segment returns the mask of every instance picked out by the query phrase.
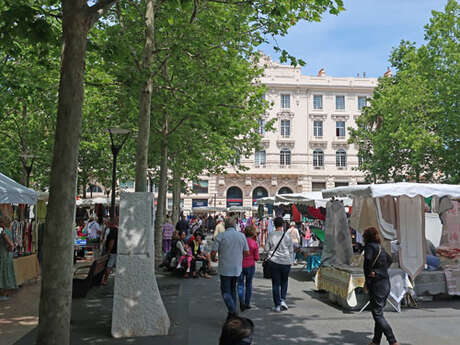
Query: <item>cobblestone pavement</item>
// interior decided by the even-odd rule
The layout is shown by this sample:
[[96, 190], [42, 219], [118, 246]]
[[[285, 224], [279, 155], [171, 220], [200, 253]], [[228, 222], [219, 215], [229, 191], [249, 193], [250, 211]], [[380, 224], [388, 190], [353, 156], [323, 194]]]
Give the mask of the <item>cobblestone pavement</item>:
[[[93, 288], [86, 299], [74, 300], [72, 320], [72, 345], [88, 344], [179, 345], [216, 345], [227, 312], [220, 296], [218, 275], [209, 280], [203, 279], [184, 279], [169, 275], [160, 274], [157, 279], [171, 320], [172, 327], [168, 336], [121, 339], [110, 338], [110, 329], [113, 286]], [[286, 344], [328, 345], [369, 344], [373, 327], [373, 321], [369, 312], [357, 313], [344, 312], [338, 307], [329, 303], [325, 294], [315, 292], [311, 280], [298, 268], [293, 269], [289, 282], [288, 300], [289, 310], [280, 314], [272, 313], [271, 282], [262, 278], [259, 264], [254, 282], [253, 302], [255, 307], [242, 314], [254, 320], [255, 326], [254, 345]], [[451, 298], [422, 304], [417, 309], [403, 309], [402, 313], [386, 312], [386, 317], [392, 326], [401, 345], [460, 345], [460, 299]], [[34, 344], [35, 331], [32, 331], [14, 344], [18, 345]]]

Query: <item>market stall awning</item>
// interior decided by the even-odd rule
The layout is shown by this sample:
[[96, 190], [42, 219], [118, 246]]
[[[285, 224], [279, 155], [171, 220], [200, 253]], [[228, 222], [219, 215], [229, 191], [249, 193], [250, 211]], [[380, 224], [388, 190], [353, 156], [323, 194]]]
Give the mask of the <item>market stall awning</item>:
[[[288, 204], [301, 204], [318, 208], [319, 207], [326, 207], [328, 199], [324, 198], [321, 192], [305, 192], [303, 193], [277, 194], [273, 197], [261, 198], [257, 200], [257, 204], [262, 204], [264, 205], [269, 204], [273, 205]], [[345, 197], [346, 198], [338, 198], [344, 202], [344, 206], [351, 206], [353, 201], [349, 198]]]
[[226, 212], [227, 210], [227, 208], [223, 207], [202, 206], [198, 207], [193, 207], [192, 210], [194, 212]]
[[[80, 207], [84, 207], [91, 206], [98, 204], [109, 205], [111, 204], [111, 200], [110, 198], [98, 197], [97, 198], [79, 199], [76, 201], [76, 205]], [[120, 200], [119, 198], [116, 198], [116, 201], [115, 201], [117, 205], [119, 204]]]
[[434, 196], [442, 197], [447, 196], [454, 198], [460, 198], [460, 185], [438, 184], [432, 184], [414, 183], [402, 182], [400, 183], [395, 183], [375, 184], [338, 187], [322, 191], [323, 198], [338, 197], [370, 197], [375, 198], [387, 196], [393, 196], [395, 197], [404, 195], [409, 197], [422, 196], [426, 198]]
[[13, 204], [35, 204], [37, 201], [37, 192], [20, 184], [1, 173], [0, 174], [0, 203]]
[[228, 208], [229, 213], [230, 212], [249, 212], [254, 211], [252, 210], [257, 210], [257, 207], [254, 208], [256, 209], [253, 209], [253, 206], [232, 206]]
[[275, 197], [264, 197], [257, 199], [256, 203], [258, 204], [256, 205], [273, 205], [275, 202]]

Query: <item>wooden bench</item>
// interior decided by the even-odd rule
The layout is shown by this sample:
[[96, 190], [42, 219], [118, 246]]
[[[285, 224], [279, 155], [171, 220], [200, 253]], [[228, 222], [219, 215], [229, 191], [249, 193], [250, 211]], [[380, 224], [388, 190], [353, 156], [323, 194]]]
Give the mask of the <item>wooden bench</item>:
[[[88, 292], [91, 287], [96, 285], [100, 285], [103, 278], [108, 259], [108, 254], [93, 261], [91, 265], [87, 265], [79, 267], [74, 271], [73, 285], [72, 292], [72, 298], [85, 298]], [[87, 274], [83, 271], [89, 269]]]

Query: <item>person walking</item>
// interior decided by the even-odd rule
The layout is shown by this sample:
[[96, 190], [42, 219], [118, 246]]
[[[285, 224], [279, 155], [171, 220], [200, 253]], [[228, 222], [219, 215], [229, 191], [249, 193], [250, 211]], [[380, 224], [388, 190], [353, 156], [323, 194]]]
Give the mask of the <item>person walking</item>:
[[9, 218], [5, 216], [0, 216], [0, 300], [7, 300], [10, 292], [17, 289], [17, 285], [15, 273], [14, 268], [13, 256], [14, 244], [12, 240], [12, 234], [9, 228], [11, 222]]
[[277, 216], [274, 220], [275, 231], [272, 231], [269, 235], [264, 249], [271, 262], [272, 286], [272, 290], [274, 305], [272, 309], [275, 312], [279, 312], [282, 310], [288, 310], [286, 299], [288, 284], [288, 278], [292, 262], [293, 248], [293, 243], [290, 236], [285, 236], [283, 229], [283, 219]]
[[216, 262], [216, 253], [219, 253], [219, 263], [218, 267], [220, 276], [221, 293], [228, 310], [227, 320], [237, 315], [236, 306], [237, 306], [236, 287], [238, 278], [241, 274], [242, 270], [243, 255], [249, 255], [249, 247], [245, 237], [242, 233], [236, 231], [235, 227], [236, 219], [233, 217], [227, 217], [225, 220], [226, 231], [218, 235], [215, 240], [214, 247], [211, 253], [212, 260]]
[[163, 253], [166, 254], [171, 250], [172, 234], [173, 236], [174, 228], [170, 217], [167, 217], [166, 221], [162, 228], [163, 244]]
[[374, 334], [373, 341], [368, 345], [379, 345], [383, 334], [385, 334], [387, 340], [390, 345], [398, 345], [391, 327], [385, 319], [383, 314], [383, 310], [390, 292], [390, 282], [388, 269], [392, 262], [392, 258], [385, 250], [381, 244], [380, 238], [378, 232], [375, 228], [371, 227], [364, 231], [363, 238], [365, 243], [364, 252], [364, 262], [363, 266], [365, 277], [365, 285], [368, 291], [371, 310], [375, 323]]
[[257, 235], [257, 230], [254, 225], [250, 225], [245, 227], [245, 234], [249, 249], [249, 254], [244, 256], [243, 255], [242, 270], [241, 274], [238, 279], [238, 293], [240, 305], [240, 311], [242, 312], [247, 309], [251, 309], [250, 303], [252, 291], [252, 282], [255, 271], [255, 262], [259, 260], [259, 250], [258, 245], [256, 241]]
[[296, 256], [295, 250], [296, 251], [300, 246], [300, 235], [298, 229], [296, 228], [296, 224], [295, 222], [291, 222], [290, 224], [290, 228], [286, 231], [288, 232], [285, 234], [290, 236], [293, 243], [294, 249], [292, 256], [292, 261], [295, 266], [297, 264], [295, 256]]
[[216, 224], [215, 230], [213, 236], [213, 240], [215, 240], [218, 235], [225, 232], [225, 227], [222, 216], [221, 218], [220, 216], [217, 221], [217, 226]]

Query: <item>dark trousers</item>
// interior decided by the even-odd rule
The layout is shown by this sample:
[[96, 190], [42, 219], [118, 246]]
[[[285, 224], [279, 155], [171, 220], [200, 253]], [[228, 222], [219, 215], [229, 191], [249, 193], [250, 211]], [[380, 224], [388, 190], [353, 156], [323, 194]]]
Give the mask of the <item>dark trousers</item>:
[[237, 301], [236, 292], [236, 287], [238, 276], [222, 276], [221, 274], [220, 279], [221, 293], [224, 301], [227, 307], [229, 313], [236, 313], [236, 305]]
[[250, 303], [251, 296], [252, 292], [252, 282], [255, 271], [255, 266], [244, 268], [243, 268], [240, 276], [238, 279], [238, 295], [240, 304], [249, 305]]
[[202, 262], [201, 269], [200, 267], [199, 272], [206, 273], [210, 272], [209, 271], [208, 259], [198, 258], [194, 258], [194, 260], [192, 262], [192, 272], [195, 272], [196, 270], [196, 262]]
[[391, 327], [388, 323], [384, 317], [383, 312], [388, 296], [390, 292], [390, 284], [389, 280], [385, 279], [375, 281], [371, 282], [368, 287], [369, 291], [370, 304], [372, 315], [374, 319], [375, 323], [373, 342], [376, 344], [380, 344], [382, 336], [384, 333], [390, 345], [396, 342], [394, 334]]
[[285, 300], [286, 298], [288, 286], [288, 279], [291, 265], [283, 265], [275, 263], [272, 263], [271, 272], [272, 270], [272, 289], [273, 299], [275, 306], [280, 306], [281, 300]]

